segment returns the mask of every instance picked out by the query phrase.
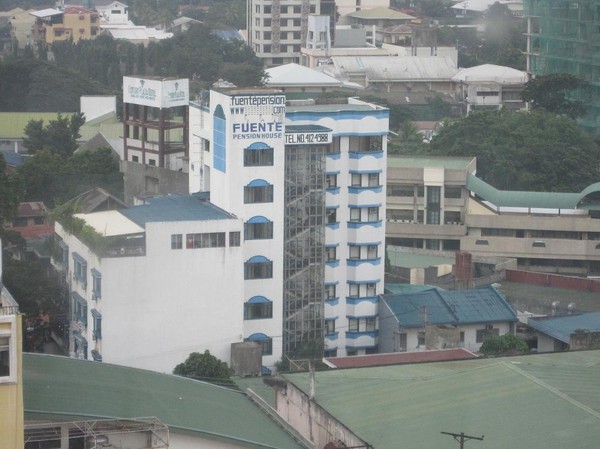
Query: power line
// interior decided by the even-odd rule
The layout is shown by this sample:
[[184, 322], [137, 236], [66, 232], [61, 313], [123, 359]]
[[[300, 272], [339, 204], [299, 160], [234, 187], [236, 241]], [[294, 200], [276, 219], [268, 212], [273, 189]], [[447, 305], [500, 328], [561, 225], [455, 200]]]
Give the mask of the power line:
[[466, 435], [462, 432], [458, 434], [456, 433], [446, 432], [442, 431], [441, 434], [449, 435], [451, 436], [459, 443], [460, 449], [464, 449], [464, 445], [465, 441], [472, 440], [470, 439], [481, 440], [480, 441], [484, 439], [484, 434], [480, 437], [478, 437]]

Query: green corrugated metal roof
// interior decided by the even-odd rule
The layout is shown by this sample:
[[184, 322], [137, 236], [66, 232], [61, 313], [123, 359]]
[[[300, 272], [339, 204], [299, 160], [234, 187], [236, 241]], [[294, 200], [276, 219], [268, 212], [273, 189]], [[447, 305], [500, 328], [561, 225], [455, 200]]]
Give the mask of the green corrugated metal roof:
[[575, 209], [583, 193], [538, 192], [516, 191], [505, 191], [499, 190], [473, 175], [469, 174], [467, 178], [467, 188], [480, 197], [498, 207], [515, 207], [534, 208], [557, 209]]
[[470, 163], [472, 163], [474, 158], [442, 157], [420, 157], [406, 156], [388, 155], [387, 162], [387, 166], [391, 168], [414, 168], [437, 167], [448, 169], [467, 169]]
[[[43, 120], [46, 125], [52, 120], [56, 120], [58, 113], [32, 112], [0, 112], [0, 138], [21, 139], [24, 137], [24, 130], [28, 122], [32, 120]], [[63, 113], [62, 117], [69, 117], [75, 113]]]
[[405, 284], [394, 284], [386, 283], [385, 288], [386, 294], [406, 294], [415, 293], [423, 291], [437, 288], [436, 286], [430, 285]]
[[[600, 436], [600, 350], [506, 358], [325, 371], [316, 373], [316, 401], [360, 437], [378, 449], [408, 448], [413, 449], [452, 448], [458, 445], [450, 436], [442, 435], [442, 431], [478, 436], [485, 435], [484, 441], [467, 442], [466, 447], [476, 449], [504, 449], [512, 447], [535, 449], [597, 449]], [[293, 374], [285, 377], [308, 393], [308, 374]]]
[[63, 421], [78, 418], [127, 418], [155, 416], [173, 431], [192, 432], [206, 438], [224, 439], [231, 444], [243, 444], [252, 447], [267, 447], [281, 449], [299, 449], [303, 447], [259, 409], [242, 393], [186, 378], [114, 365], [39, 354], [23, 354], [23, 387], [26, 419], [36, 420], [41, 416], [62, 416]]

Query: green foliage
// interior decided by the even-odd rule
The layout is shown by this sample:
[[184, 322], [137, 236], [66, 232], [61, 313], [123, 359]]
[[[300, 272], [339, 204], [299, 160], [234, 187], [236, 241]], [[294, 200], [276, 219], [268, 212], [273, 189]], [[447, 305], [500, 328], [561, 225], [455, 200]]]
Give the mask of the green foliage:
[[74, 71], [67, 68], [42, 61], [33, 59], [19, 59], [0, 62], [0, 111], [17, 112], [27, 111], [44, 112], [78, 111], [80, 104], [80, 96], [85, 95], [106, 95], [112, 93], [112, 91]]
[[480, 353], [488, 357], [492, 356], [513, 355], [527, 353], [529, 350], [527, 343], [521, 338], [511, 333], [500, 336], [494, 335], [488, 335], [485, 339], [480, 349]]
[[229, 385], [233, 384], [230, 378], [231, 371], [227, 364], [211, 354], [207, 349], [203, 353], [195, 352], [191, 353], [187, 359], [182, 363], [177, 365], [172, 374], [188, 377], [213, 383]]
[[85, 120], [82, 114], [73, 114], [70, 118], [59, 113], [56, 120], [51, 120], [47, 126], [43, 127], [43, 120], [32, 120], [26, 125], [25, 130], [24, 145], [32, 152], [47, 150], [55, 154], [63, 154], [68, 156], [72, 154], [78, 146], [77, 140], [80, 136], [79, 131]]
[[577, 192], [600, 179], [600, 149], [593, 139], [584, 133], [573, 120], [543, 111], [521, 112], [502, 110], [471, 113], [468, 117], [447, 124], [425, 149], [428, 154], [439, 156], [447, 156], [478, 157], [478, 176], [496, 188], [506, 190]]
[[583, 117], [587, 111], [586, 102], [581, 98], [586, 98], [590, 85], [587, 82], [573, 75], [562, 73], [557, 74], [541, 75], [527, 82], [522, 93], [523, 100], [531, 103], [532, 107], [538, 109], [543, 109], [552, 113], [565, 115], [571, 118], [576, 118]]
[[20, 188], [20, 184], [18, 179], [14, 174], [6, 172], [6, 163], [1, 153], [0, 156], [0, 222], [12, 218], [16, 212], [21, 196], [22, 192]]
[[418, 154], [425, 150], [425, 143], [423, 143], [423, 137], [414, 123], [410, 121], [404, 121], [401, 125], [397, 135], [388, 146], [388, 152], [391, 154]]
[[96, 187], [102, 187], [117, 196], [122, 197], [123, 191], [123, 184], [122, 175], [119, 170], [118, 163], [113, 156], [112, 150], [104, 147], [92, 152], [75, 153], [70, 157], [45, 150], [39, 151], [32, 156], [26, 159], [24, 164], [17, 170], [16, 175], [23, 190], [23, 197], [25, 201], [42, 201], [51, 207], [65, 202], [84, 192]]

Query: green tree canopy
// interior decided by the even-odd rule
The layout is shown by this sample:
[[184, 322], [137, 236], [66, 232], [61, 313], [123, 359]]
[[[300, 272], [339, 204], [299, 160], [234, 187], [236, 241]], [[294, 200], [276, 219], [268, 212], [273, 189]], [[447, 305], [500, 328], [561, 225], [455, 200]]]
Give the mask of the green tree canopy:
[[50, 120], [48, 126], [43, 126], [43, 121], [32, 120], [25, 127], [25, 136], [23, 140], [25, 146], [32, 152], [36, 152], [46, 150], [56, 154], [71, 155], [77, 147], [77, 140], [80, 136], [79, 131], [85, 120], [82, 114], [74, 114], [69, 117], [63, 116], [59, 113], [56, 120]]
[[571, 74], [559, 73], [557, 74], [541, 75], [527, 82], [522, 93], [523, 100], [531, 103], [532, 107], [536, 109], [543, 109], [549, 112], [557, 114], [562, 114], [572, 118], [576, 118], [583, 117], [587, 111], [586, 102], [581, 98], [585, 98], [585, 94], [590, 85], [587, 82]]
[[479, 352], [486, 356], [492, 356], [513, 355], [522, 354], [528, 352], [529, 350], [528, 346], [525, 340], [511, 333], [500, 336], [494, 335], [489, 335], [484, 341]]
[[593, 139], [582, 131], [573, 120], [563, 116], [557, 116], [542, 110], [527, 112], [502, 110], [498, 111], [473, 112], [468, 117], [446, 124], [429, 145], [424, 147], [426, 154], [445, 156], [477, 157], [478, 176], [496, 188], [506, 190], [577, 192], [600, 179], [600, 149]]
[[9, 219], [13, 217], [17, 209], [22, 194], [18, 180], [13, 174], [6, 172], [6, 163], [1, 153], [0, 155], [0, 223], [7, 219]]
[[195, 352], [191, 353], [187, 359], [182, 363], [177, 365], [172, 373], [178, 375], [219, 384], [233, 384], [230, 379], [231, 371], [227, 364], [205, 350], [204, 353]]

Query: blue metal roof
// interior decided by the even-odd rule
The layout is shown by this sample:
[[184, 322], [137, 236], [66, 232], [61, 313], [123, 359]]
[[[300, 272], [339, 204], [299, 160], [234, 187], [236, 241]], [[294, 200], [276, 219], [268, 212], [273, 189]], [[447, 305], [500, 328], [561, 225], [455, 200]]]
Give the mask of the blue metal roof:
[[232, 219], [235, 217], [211, 203], [202, 195], [169, 195], [167, 196], [155, 197], [148, 199], [148, 204], [135, 206], [119, 211], [125, 216], [140, 226], [145, 226], [146, 223], [157, 222], [194, 221]]
[[7, 165], [8, 166], [17, 167], [22, 165], [24, 161], [22, 155], [13, 151], [4, 150], [3, 149], [2, 154]]
[[485, 288], [454, 291], [445, 291], [437, 289], [432, 289], [414, 293], [382, 295], [382, 299], [394, 314], [400, 325], [404, 327], [422, 327], [426, 313], [428, 323], [439, 325], [445, 324], [451, 325], [516, 321], [516, 312], [512, 307], [494, 287], [490, 286]]
[[593, 331], [600, 331], [600, 312], [595, 312], [591, 313], [587, 313], [540, 319], [538, 318], [530, 318], [527, 325], [540, 332], [550, 336], [565, 343], [569, 343], [569, 337], [575, 330], [579, 329]]

